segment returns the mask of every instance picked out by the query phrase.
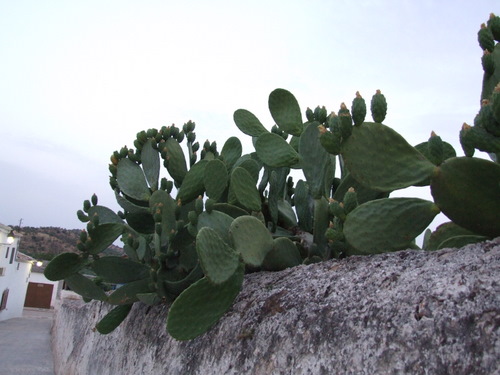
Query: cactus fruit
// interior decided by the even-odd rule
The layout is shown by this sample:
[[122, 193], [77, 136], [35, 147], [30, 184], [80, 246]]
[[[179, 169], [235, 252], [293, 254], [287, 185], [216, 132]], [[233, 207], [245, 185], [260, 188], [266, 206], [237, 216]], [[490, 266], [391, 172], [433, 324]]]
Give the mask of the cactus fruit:
[[387, 110], [387, 103], [385, 97], [381, 92], [380, 90], [376, 90], [376, 92], [372, 98], [371, 103], [371, 111], [374, 122], [378, 123], [382, 123], [384, 120], [386, 116]]
[[358, 126], [362, 124], [365, 120], [366, 115], [367, 111], [365, 100], [362, 98], [359, 92], [356, 92], [356, 96], [354, 100], [353, 101], [351, 109], [352, 114], [352, 118], [355, 126]]

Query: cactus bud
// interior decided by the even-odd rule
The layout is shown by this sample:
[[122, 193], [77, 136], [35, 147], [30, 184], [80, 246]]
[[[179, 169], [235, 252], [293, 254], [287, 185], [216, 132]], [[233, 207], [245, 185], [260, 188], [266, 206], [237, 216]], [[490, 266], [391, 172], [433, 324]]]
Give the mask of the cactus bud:
[[495, 64], [493, 54], [488, 51], [489, 50], [484, 50], [484, 52], [481, 61], [483, 69], [485, 73], [485, 74], [490, 75], [494, 74], [495, 68]]
[[82, 243], [85, 243], [87, 240], [88, 236], [86, 231], [84, 230], [83, 230], [80, 232], [79, 239]]
[[94, 206], [98, 204], [98, 198], [96, 194], [94, 193], [91, 198], [92, 205], [94, 205]]
[[359, 126], [360, 125], [364, 122], [366, 115], [367, 110], [365, 101], [361, 96], [359, 92], [357, 90], [355, 99], [353, 100], [351, 110], [352, 114], [352, 118], [355, 126]]
[[190, 223], [194, 226], [197, 225], [198, 219], [198, 214], [194, 211], [189, 211], [188, 214], [188, 219]]
[[115, 150], [115, 152], [110, 158], [111, 163], [116, 166], [118, 163], [119, 159], [119, 155]]
[[83, 223], [84, 223], [89, 221], [89, 217], [81, 210], [78, 210], [77, 213], [77, 218]]
[[341, 220], [344, 221], [346, 217], [346, 213], [343, 206], [338, 201], [334, 200], [332, 200], [329, 204], [329, 211], [331, 215], [337, 217]]
[[306, 116], [307, 120], [311, 122], [314, 121], [314, 115], [312, 110], [308, 107], [305, 114], [306, 114]]
[[343, 114], [349, 114], [350, 116], [350, 113], [347, 107], [344, 102], [342, 102], [339, 110], [338, 113], [339, 116]]
[[215, 204], [216, 204], [216, 200], [210, 198], [206, 200], [205, 204], [205, 208], [208, 213], [211, 213]]
[[352, 134], [352, 130], [353, 128], [351, 115], [350, 115], [348, 111], [347, 113], [343, 112], [344, 113], [339, 114], [338, 119], [339, 117], [339, 124], [340, 130], [343, 140], [345, 140]]
[[161, 235], [162, 231], [162, 224], [160, 223], [156, 223], [155, 226], [155, 232], [157, 235]]
[[384, 120], [386, 116], [387, 110], [387, 103], [385, 97], [381, 92], [380, 90], [377, 90], [375, 95], [372, 97], [371, 104], [371, 111], [373, 120], [378, 123], [382, 123]]
[[342, 232], [336, 229], [330, 227], [326, 229], [325, 236], [329, 242], [330, 241], [333, 242], [338, 241], [342, 241], [344, 240], [344, 236]]
[[498, 84], [497, 84], [493, 91], [491, 98], [491, 107], [493, 116], [499, 125], [500, 123], [500, 83]]
[[357, 195], [354, 188], [352, 187], [351, 186], [345, 194], [343, 200], [345, 213], [348, 214], [351, 212], [358, 206]]
[[444, 160], [444, 148], [442, 138], [436, 135], [436, 134], [433, 130], [430, 137], [428, 141], [428, 148], [430, 160], [433, 164], [438, 165], [440, 165]]
[[113, 164], [109, 164], [108, 169], [112, 176], [115, 177], [116, 177], [117, 173], [117, 166]]
[[145, 131], [144, 130], [139, 132], [138, 132], [136, 136], [136, 137], [142, 144], [146, 142], [147, 140], [147, 135]]
[[200, 146], [199, 142], [197, 142], [192, 145], [192, 150], [193, 152], [197, 152], [198, 151]]
[[493, 52], [494, 48], [494, 38], [492, 33], [490, 29], [483, 23], [478, 33], [478, 40], [480, 47], [484, 50], [488, 50], [489, 52]]
[[492, 13], [490, 14], [490, 18], [488, 21], [488, 26], [491, 31], [494, 38], [497, 42], [500, 42], [500, 17], [498, 16], [494, 16], [496, 15]]
[[81, 242], [77, 242], [77, 249], [80, 251], [85, 252], [87, 250], [85, 244], [86, 243]]
[[128, 154], [129, 151], [127, 147], [125, 146], [121, 148], [119, 153], [120, 157], [121, 158], [125, 158]]
[[111, 176], [109, 182], [110, 186], [112, 189], [113, 190], [117, 189], [118, 187], [117, 179], [115, 177]]
[[180, 143], [184, 140], [185, 135], [184, 131], [181, 131], [177, 134], [176, 139], [177, 140], [179, 144]]
[[179, 133], [179, 129], [174, 125], [173, 124], [170, 128], [170, 136], [174, 138], [176, 138], [177, 137]]
[[203, 201], [202, 196], [199, 196], [195, 201], [195, 211], [197, 215], [200, 215], [203, 211]]
[[474, 155], [475, 150], [474, 146], [470, 141], [467, 136], [467, 134], [470, 130], [472, 127], [465, 123], [464, 123], [461, 130], [460, 131], [459, 136], [461, 145], [464, 152], [465, 156], [470, 157]]
[[83, 210], [84, 212], [88, 212], [91, 207], [91, 202], [89, 200], [85, 200], [83, 203]]
[[194, 142], [196, 138], [196, 134], [194, 132], [185, 133], [187, 134], [187, 141], [191, 143], [193, 143]]

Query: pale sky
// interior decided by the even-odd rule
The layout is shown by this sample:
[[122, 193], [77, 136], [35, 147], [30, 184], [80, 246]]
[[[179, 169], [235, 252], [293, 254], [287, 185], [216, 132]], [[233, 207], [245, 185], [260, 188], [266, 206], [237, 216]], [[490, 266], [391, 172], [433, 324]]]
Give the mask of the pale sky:
[[[22, 219], [25, 226], [57, 226], [71, 229], [85, 227], [75, 216], [83, 201], [96, 192], [100, 204], [118, 210], [109, 182], [108, 164], [111, 153], [125, 145], [131, 146], [138, 131], [174, 124], [180, 127], [189, 120], [195, 121], [198, 141], [217, 141], [220, 149], [228, 137], [237, 136], [244, 141], [245, 152], [253, 151], [249, 137], [239, 132], [232, 120], [233, 112], [239, 108], [250, 110], [269, 128], [274, 124], [267, 108], [268, 95], [274, 88], [285, 88], [296, 96], [303, 112], [308, 106], [325, 105], [328, 111], [337, 111], [343, 100], [349, 107], [358, 89], [368, 102], [376, 89], [381, 89], [388, 102], [388, 114], [384, 123], [396, 129], [413, 145], [427, 140], [432, 130], [456, 147], [458, 155], [464, 155], [457, 138], [462, 122], [471, 123], [478, 109], [482, 76], [477, 31], [492, 11], [500, 14], [499, 0], [379, 1], [234, 1], [50, 1], [0, 0], [0, 113], [1, 145], [0, 224], [15, 225]], [[430, 197], [429, 187], [397, 195]]]

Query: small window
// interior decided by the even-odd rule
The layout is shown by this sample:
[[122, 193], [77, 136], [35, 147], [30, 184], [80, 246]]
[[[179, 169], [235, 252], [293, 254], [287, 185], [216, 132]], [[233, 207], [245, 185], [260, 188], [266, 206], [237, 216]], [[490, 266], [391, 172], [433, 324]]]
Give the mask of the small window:
[[9, 289], [5, 289], [3, 293], [2, 294], [0, 305], [0, 311], [6, 309], [8, 296], [9, 292]]
[[15, 252], [16, 249], [14, 247], [11, 252], [10, 262], [8, 263], [12, 264], [14, 260]]
[[7, 247], [6, 255], [5, 257], [7, 260], [9, 253], [9, 251], [10, 247]]

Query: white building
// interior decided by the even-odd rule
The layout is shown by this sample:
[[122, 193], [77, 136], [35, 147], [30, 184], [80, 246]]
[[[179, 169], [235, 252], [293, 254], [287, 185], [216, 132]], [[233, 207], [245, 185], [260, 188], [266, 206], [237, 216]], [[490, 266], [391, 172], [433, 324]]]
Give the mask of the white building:
[[0, 224], [0, 321], [23, 316], [22, 315], [31, 270], [34, 259], [30, 257], [18, 252], [18, 247], [20, 236], [14, 234], [11, 227]]
[[54, 308], [56, 303], [56, 299], [60, 299], [60, 297], [62, 286], [62, 282], [48, 280], [43, 273], [46, 265], [49, 262], [45, 261], [39, 267], [38, 263], [33, 265], [29, 279], [24, 305], [25, 307], [44, 308]]

